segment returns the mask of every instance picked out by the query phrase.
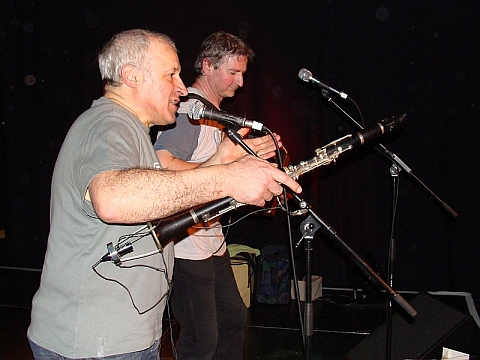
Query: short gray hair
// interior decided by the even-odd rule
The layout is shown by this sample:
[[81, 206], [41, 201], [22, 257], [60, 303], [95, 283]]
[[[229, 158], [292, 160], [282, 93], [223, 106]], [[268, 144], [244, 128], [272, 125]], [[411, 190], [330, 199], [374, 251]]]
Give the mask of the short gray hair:
[[203, 42], [194, 64], [194, 69], [196, 77], [203, 75], [203, 59], [208, 59], [215, 69], [218, 69], [227, 56], [247, 57], [248, 62], [252, 62], [255, 54], [248, 44], [239, 38], [229, 33], [219, 31], [208, 36]]
[[111, 40], [107, 43], [99, 54], [98, 59], [99, 68], [104, 86], [119, 86], [123, 84], [121, 70], [124, 65], [130, 64], [140, 69], [148, 70], [145, 61], [149, 45], [152, 39], [163, 41], [169, 44], [177, 51], [175, 44], [171, 38], [167, 35], [151, 31], [139, 29], [134, 29], [118, 33], [113, 36]]

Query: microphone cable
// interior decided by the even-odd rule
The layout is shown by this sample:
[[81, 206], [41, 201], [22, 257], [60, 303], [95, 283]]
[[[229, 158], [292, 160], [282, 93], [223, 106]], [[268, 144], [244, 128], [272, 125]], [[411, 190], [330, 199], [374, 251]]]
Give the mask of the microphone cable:
[[[107, 277], [99, 272], [97, 268], [101, 263], [106, 262], [105, 258], [108, 254], [99, 259], [92, 267], [92, 269], [100, 278], [117, 284], [125, 289], [136, 311], [141, 315], [147, 313], [160, 304], [163, 299], [167, 298], [167, 303], [170, 296], [172, 287], [172, 282], [169, 277], [168, 270], [163, 251], [157, 250], [152, 252], [139, 255], [135, 257], [126, 258], [115, 264], [118, 268], [125, 269], [142, 268], [151, 269], [157, 272], [163, 272], [167, 286], [167, 290], [163, 293], [155, 304], [144, 310], [140, 310], [135, 301], [131, 292], [125, 284], [118, 280]], [[120, 244], [125, 244], [124, 247], [130, 247], [132, 252], [133, 250], [130, 245], [150, 234], [150, 231], [142, 232], [143, 230], [148, 228], [147, 224], [134, 233], [122, 236], [119, 239], [116, 248], [118, 249]], [[121, 263], [121, 261], [127, 261], [152, 256], [158, 254], [160, 254], [164, 268], [160, 268], [149, 265], [139, 264], [126, 266]], [[133, 241], [129, 241], [133, 238]]]

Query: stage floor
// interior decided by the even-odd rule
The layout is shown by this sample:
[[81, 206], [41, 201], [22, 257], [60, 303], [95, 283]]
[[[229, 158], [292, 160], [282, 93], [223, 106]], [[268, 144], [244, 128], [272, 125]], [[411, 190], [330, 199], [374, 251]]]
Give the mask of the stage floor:
[[[377, 293], [363, 297], [361, 291], [354, 294], [351, 289], [323, 288], [323, 296], [312, 303], [313, 330], [308, 342], [312, 360], [345, 360], [348, 354], [379, 327], [386, 322], [386, 301], [381, 293]], [[284, 305], [259, 304], [253, 301], [249, 309], [244, 347], [244, 359], [306, 359], [301, 322], [303, 318], [300, 314], [296, 300]], [[40, 276], [40, 272], [0, 267], [0, 359], [13, 360], [28, 360], [33, 359], [25, 334], [30, 321], [30, 309], [32, 297], [38, 287]], [[477, 320], [468, 305], [468, 297], [453, 293], [439, 293], [434, 296], [448, 310], [453, 309], [475, 326], [474, 333], [478, 330]], [[168, 319], [165, 315], [161, 355], [162, 359], [173, 359], [172, 345], [178, 334], [179, 328], [174, 319]], [[401, 293], [407, 301], [415, 298], [416, 293]], [[355, 360], [368, 359], [368, 356], [359, 355]], [[300, 307], [303, 311], [304, 303], [300, 301]], [[440, 334], [439, 338], [447, 337], [447, 334]], [[480, 337], [475, 339], [480, 343]]]

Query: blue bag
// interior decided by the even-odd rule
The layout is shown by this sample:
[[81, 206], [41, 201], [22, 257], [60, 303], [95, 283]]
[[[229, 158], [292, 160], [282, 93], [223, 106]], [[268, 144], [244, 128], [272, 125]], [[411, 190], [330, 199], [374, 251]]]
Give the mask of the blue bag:
[[282, 245], [266, 245], [261, 251], [258, 267], [256, 287], [256, 300], [258, 303], [273, 304], [288, 304], [291, 299], [290, 287], [291, 271], [290, 260], [286, 246]]

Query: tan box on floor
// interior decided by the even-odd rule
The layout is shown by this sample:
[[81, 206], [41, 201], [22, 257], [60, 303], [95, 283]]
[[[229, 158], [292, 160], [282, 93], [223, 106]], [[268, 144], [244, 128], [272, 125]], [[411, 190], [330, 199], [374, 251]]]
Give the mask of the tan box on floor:
[[252, 271], [253, 271], [245, 259], [241, 258], [231, 257], [231, 265], [240, 294], [244, 302], [246, 307], [249, 308], [251, 303], [251, 299], [253, 292], [253, 285], [254, 277]]
[[[312, 280], [312, 284], [311, 293], [312, 301], [318, 298], [322, 297], [322, 277], [317, 275], [313, 275], [311, 276]], [[302, 280], [301, 282], [299, 279], [298, 284], [300, 297], [300, 301], [305, 301], [306, 295], [306, 281]], [[292, 278], [291, 283], [291, 297], [292, 299], [296, 299], [295, 292], [295, 286]]]

